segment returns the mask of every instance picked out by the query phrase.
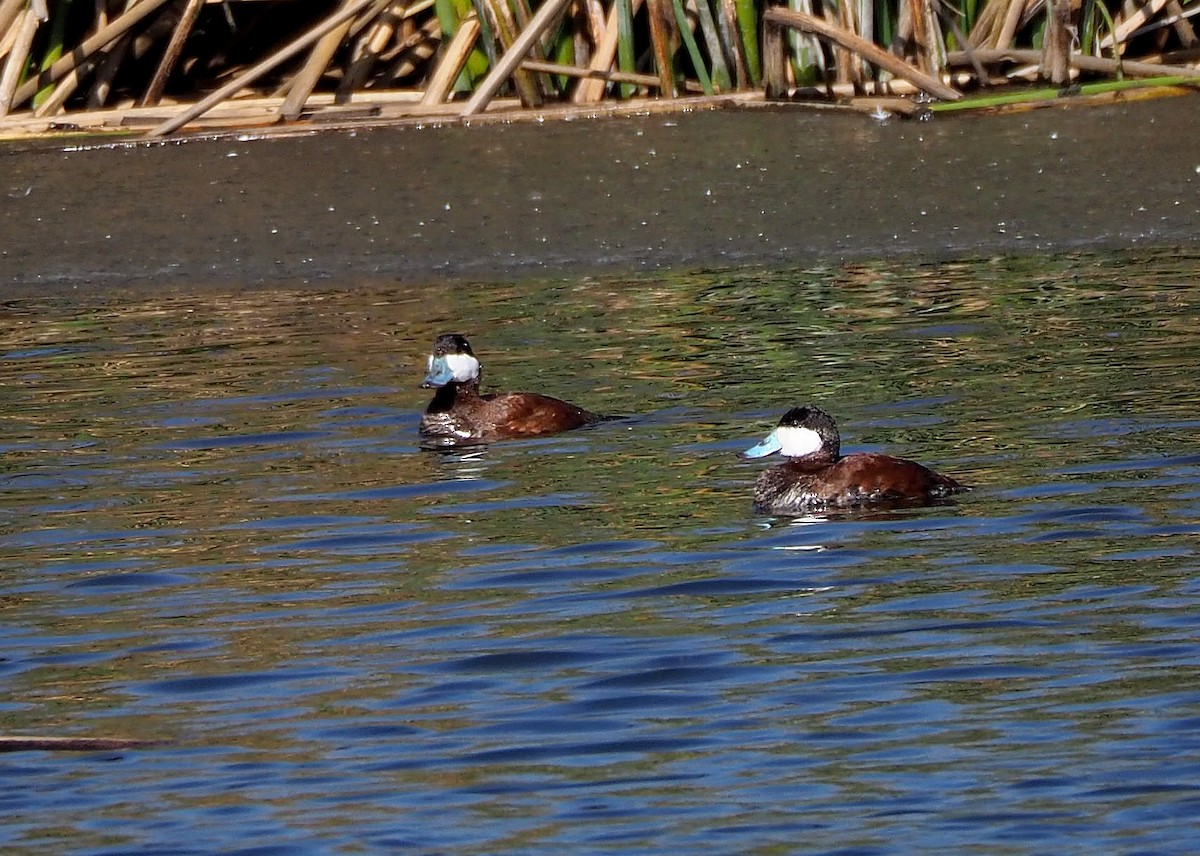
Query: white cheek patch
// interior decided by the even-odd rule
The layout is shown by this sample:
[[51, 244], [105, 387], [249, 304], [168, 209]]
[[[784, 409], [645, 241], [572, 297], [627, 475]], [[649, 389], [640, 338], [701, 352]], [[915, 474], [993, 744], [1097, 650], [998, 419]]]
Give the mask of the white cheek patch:
[[781, 454], [788, 457], [802, 457], [820, 451], [823, 445], [819, 432], [803, 427], [780, 427], [775, 430], [780, 444]]
[[452, 373], [455, 381], [460, 382], [466, 382], [477, 378], [479, 373], [479, 363], [476, 358], [468, 354], [447, 354], [444, 358], [445, 363]]

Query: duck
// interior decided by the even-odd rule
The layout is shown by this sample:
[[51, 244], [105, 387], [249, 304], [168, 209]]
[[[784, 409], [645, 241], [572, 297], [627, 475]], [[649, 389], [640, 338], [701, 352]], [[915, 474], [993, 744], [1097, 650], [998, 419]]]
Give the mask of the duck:
[[420, 422], [420, 433], [443, 444], [451, 444], [537, 437], [575, 429], [600, 420], [597, 415], [560, 399], [532, 392], [480, 394], [481, 366], [465, 336], [457, 332], [437, 335], [427, 362], [427, 372], [420, 386], [437, 390], [425, 411]]
[[761, 458], [779, 451], [788, 461], [759, 474], [754, 487], [754, 507], [761, 512], [783, 514], [835, 509], [850, 509], [868, 506], [910, 506], [929, 505], [970, 488], [954, 479], [936, 472], [914, 461], [875, 453], [840, 454], [840, 436], [834, 419], [822, 409], [808, 405], [789, 409], [766, 438], [743, 453], [747, 458]]

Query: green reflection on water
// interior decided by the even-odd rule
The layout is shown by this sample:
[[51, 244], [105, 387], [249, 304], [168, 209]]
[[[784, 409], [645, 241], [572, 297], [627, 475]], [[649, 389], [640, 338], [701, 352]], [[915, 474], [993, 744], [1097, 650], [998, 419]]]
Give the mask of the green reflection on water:
[[[757, 467], [736, 457], [791, 405], [812, 400], [837, 415], [847, 449], [869, 447], [919, 459], [977, 486], [957, 507], [923, 514], [1003, 519], [1105, 489], [1103, 503], [1136, 506], [1148, 521], [1170, 520], [1178, 504], [1141, 484], [1150, 475], [1121, 463], [1182, 454], [1196, 446], [1197, 257], [1166, 253], [1004, 259], [907, 267], [885, 263], [805, 270], [712, 271], [648, 278], [418, 288], [376, 283], [329, 291], [63, 293], [16, 301], [0, 321], [6, 505], [0, 523], [14, 618], [61, 637], [69, 665], [31, 668], [17, 682], [26, 706], [54, 710], [57, 700], [116, 707], [125, 700], [118, 685], [153, 675], [223, 673], [234, 667], [268, 671], [345, 630], [321, 617], [328, 610], [364, 609], [363, 625], [405, 632], [456, 631], [469, 608], [498, 635], [544, 632], [545, 613], [521, 614], [531, 588], [494, 583], [506, 561], [529, 568], [529, 554], [592, 543], [658, 544], [656, 556], [598, 557], [576, 588], [593, 593], [707, 578], [721, 565], [720, 551], [758, 531], [747, 500]], [[418, 449], [415, 424], [428, 394], [417, 388], [427, 346], [446, 329], [470, 334], [490, 389], [536, 389], [630, 419], [542, 442], [500, 444], [473, 455], [442, 455]], [[1012, 538], [973, 544], [971, 562], [1039, 566], [1066, 574], [1010, 578], [996, 587], [1067, 589], [1085, 576], [1122, 578], [1130, 564], [1106, 556], [1155, 546], [1153, 536], [1131, 540], [1116, 523], [1081, 523], [1086, 538], [1038, 534], [1042, 521], [1014, 522]], [[563, 630], [677, 635], [671, 604], [647, 599], [559, 618]], [[127, 654], [130, 645], [176, 634], [180, 623], [227, 625], [217, 647]], [[63, 585], [125, 570], [172, 575], [150, 598], [139, 586], [94, 596]], [[926, 553], [905, 547], [891, 570], [916, 587], [935, 556], [949, 568], [967, 560], [940, 541]], [[893, 531], [855, 531], [854, 546], [865, 551], [895, 548]], [[856, 610], [880, 596], [868, 586], [833, 608]], [[78, 655], [80, 627], [96, 633], [94, 663]], [[325, 541], [363, 528], [361, 551]], [[363, 693], [394, 694], [406, 668], [397, 666], [392, 681]], [[1194, 483], [1193, 464], [1182, 463], [1179, 484]], [[562, 556], [549, 555], [548, 570], [571, 570]], [[417, 649], [408, 665], [436, 656]]]

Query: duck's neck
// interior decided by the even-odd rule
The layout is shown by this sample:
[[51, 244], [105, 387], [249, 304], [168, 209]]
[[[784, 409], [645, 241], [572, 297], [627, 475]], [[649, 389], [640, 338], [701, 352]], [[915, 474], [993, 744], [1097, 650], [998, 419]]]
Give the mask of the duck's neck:
[[478, 379], [465, 382], [458, 382], [452, 381], [438, 388], [426, 410], [427, 414], [450, 411], [458, 400], [479, 398], [478, 385]]

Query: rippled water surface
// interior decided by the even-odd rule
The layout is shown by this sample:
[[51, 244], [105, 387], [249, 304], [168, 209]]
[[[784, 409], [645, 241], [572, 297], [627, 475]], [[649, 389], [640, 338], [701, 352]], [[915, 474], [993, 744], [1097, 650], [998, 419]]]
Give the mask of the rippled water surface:
[[[8, 300], [0, 317], [0, 688], [0, 733], [153, 739], [152, 747], [100, 752], [21, 751], [0, 755], [0, 842], [7, 852], [641, 852], [646, 853], [1185, 852], [1200, 833], [1200, 615], [1196, 608], [1200, 499], [1199, 258], [1147, 252], [1137, 255], [989, 261], [911, 268], [884, 265], [418, 289], [370, 281], [327, 290], [60, 292]], [[796, 520], [754, 515], [748, 497], [761, 463], [738, 459], [790, 404], [819, 403], [839, 417], [845, 448], [911, 456], [976, 486], [953, 506]], [[553, 438], [448, 452], [422, 451], [417, 441], [424, 354], [434, 333], [468, 332], [492, 389], [540, 389], [623, 419]]]

